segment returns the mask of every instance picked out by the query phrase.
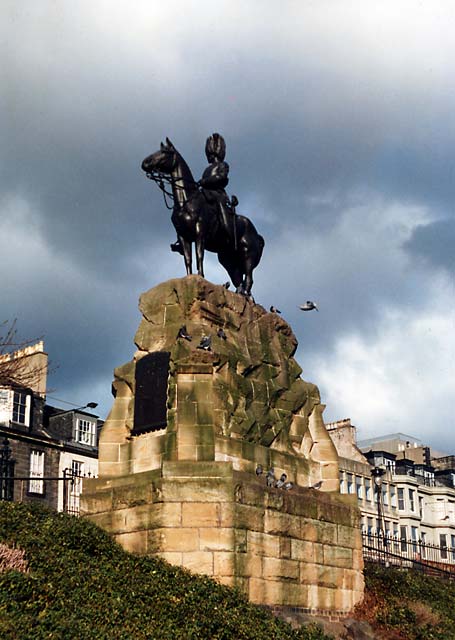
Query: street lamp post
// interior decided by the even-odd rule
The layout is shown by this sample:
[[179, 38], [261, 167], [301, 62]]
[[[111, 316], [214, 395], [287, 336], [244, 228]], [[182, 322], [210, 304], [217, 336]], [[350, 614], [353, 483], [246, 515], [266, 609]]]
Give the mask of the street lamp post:
[[377, 516], [378, 528], [377, 526], [378, 534], [384, 535], [384, 518], [382, 496], [383, 475], [385, 474], [385, 469], [378, 467], [374, 467], [371, 472], [375, 489], [377, 500]]

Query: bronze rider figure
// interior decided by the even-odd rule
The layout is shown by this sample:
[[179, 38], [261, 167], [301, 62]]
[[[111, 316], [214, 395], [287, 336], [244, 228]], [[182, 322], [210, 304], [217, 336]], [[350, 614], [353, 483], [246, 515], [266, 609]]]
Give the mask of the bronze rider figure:
[[[209, 165], [204, 171], [201, 179], [199, 183], [208, 204], [217, 208], [222, 226], [230, 243], [236, 251], [237, 248], [236, 225], [236, 215], [235, 208], [238, 203], [237, 197], [233, 195], [231, 202], [225, 190], [228, 183], [229, 164], [224, 161], [226, 150], [226, 146], [224, 138], [219, 133], [215, 133], [207, 138], [205, 149], [206, 155]], [[183, 253], [179, 240], [171, 245], [172, 251]]]

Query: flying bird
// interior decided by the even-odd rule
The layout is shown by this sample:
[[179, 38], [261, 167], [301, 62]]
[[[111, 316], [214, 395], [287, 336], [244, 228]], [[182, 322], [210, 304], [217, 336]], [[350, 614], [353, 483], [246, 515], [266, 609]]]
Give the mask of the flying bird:
[[315, 302], [308, 300], [307, 300], [305, 304], [300, 306], [299, 308], [304, 311], [310, 311], [314, 310], [319, 311], [319, 310]]
[[209, 336], [203, 336], [201, 339], [200, 343], [197, 348], [202, 349], [207, 351], [211, 351], [211, 337]]
[[227, 339], [227, 337], [223, 329], [221, 328], [219, 328], [217, 332], [217, 336], [222, 339], [225, 340]]
[[272, 487], [275, 485], [276, 479], [274, 473], [274, 469], [272, 466], [268, 471], [266, 475], [266, 480], [267, 486]]
[[274, 313], [281, 314], [281, 311], [274, 306], [272, 306], [274, 305], [270, 306], [270, 312]]
[[223, 286], [225, 289], [229, 289], [230, 285], [230, 282], [228, 281], [226, 282], [225, 282]]
[[255, 471], [256, 475], [259, 476], [263, 474], [263, 469], [262, 465], [258, 464]]
[[280, 479], [275, 483], [275, 487], [280, 489], [284, 487], [287, 478], [287, 474], [283, 473], [280, 477]]
[[191, 342], [192, 338], [188, 333], [186, 327], [186, 325], [183, 325], [179, 330], [177, 336], [177, 338], [182, 338], [187, 340]]

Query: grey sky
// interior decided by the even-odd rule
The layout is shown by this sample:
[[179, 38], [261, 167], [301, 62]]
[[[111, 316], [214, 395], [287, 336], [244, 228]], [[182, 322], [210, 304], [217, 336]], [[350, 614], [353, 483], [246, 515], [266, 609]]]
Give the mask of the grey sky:
[[[291, 324], [301, 344], [297, 355], [304, 377], [320, 386], [328, 421], [350, 416], [363, 437], [394, 430], [411, 433], [441, 449], [455, 450], [453, 426], [455, 378], [454, 312], [455, 80], [453, 71], [455, 11], [454, 2], [383, 1], [217, 2], [182, 2], [81, 0], [75, 3], [3, 1], [0, 24], [1, 79], [0, 260], [2, 267], [0, 319], [16, 317], [23, 336], [44, 336], [51, 359], [60, 366], [49, 381], [55, 396], [77, 403], [97, 400], [104, 415], [109, 409], [112, 368], [132, 358], [134, 334], [140, 319], [136, 304], [140, 293], [163, 280], [184, 275], [183, 260], [167, 249], [175, 234], [157, 188], [144, 177], [139, 164], [168, 135], [199, 178], [205, 165], [205, 137], [216, 130], [225, 135], [230, 172], [229, 193], [239, 196], [239, 211], [250, 216], [267, 241], [263, 259], [255, 274], [255, 298], [266, 307], [275, 304]], [[227, 277], [212, 256], [207, 261], [207, 278], [222, 283]], [[302, 314], [296, 306], [309, 298], [319, 302], [320, 314]]]

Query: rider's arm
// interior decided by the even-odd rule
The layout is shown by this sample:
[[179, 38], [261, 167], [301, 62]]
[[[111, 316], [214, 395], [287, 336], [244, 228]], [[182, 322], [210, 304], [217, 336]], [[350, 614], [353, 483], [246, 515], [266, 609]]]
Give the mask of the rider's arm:
[[202, 178], [200, 182], [201, 185], [206, 188], [223, 188], [227, 185], [228, 181], [229, 165], [224, 162], [220, 162], [210, 166], [209, 168], [205, 170]]

